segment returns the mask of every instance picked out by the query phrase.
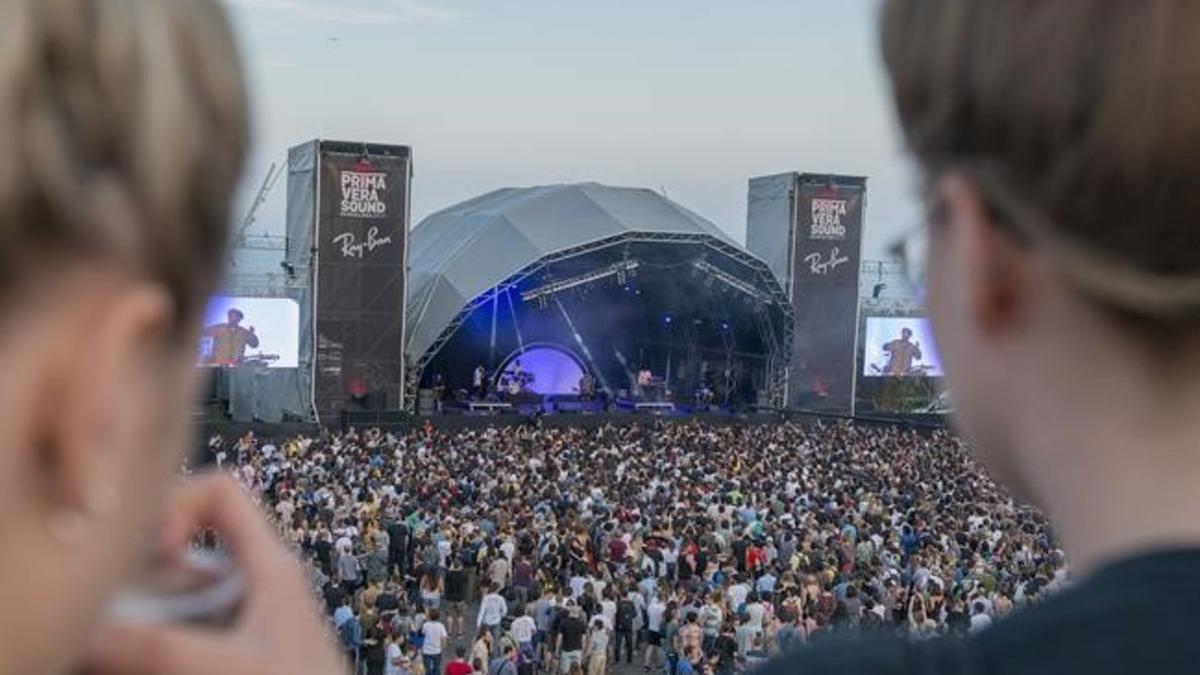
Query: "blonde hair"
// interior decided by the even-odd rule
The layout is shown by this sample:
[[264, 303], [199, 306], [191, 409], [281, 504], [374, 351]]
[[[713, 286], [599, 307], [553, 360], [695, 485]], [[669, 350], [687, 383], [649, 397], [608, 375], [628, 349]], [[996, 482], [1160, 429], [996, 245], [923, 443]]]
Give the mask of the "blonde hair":
[[891, 79], [897, 112], [909, 146], [931, 177], [947, 172], [963, 173], [977, 186], [991, 209], [1025, 240], [1047, 243], [1058, 252], [1063, 273], [1082, 291], [1112, 308], [1148, 318], [1182, 320], [1200, 319], [1200, 132], [1200, 86], [1200, 4], [1189, 0], [1114, 2], [1103, 0], [887, 0], [881, 22], [883, 58]]
[[24, 282], [34, 266], [56, 258], [103, 259], [165, 286], [177, 303], [180, 328], [189, 323], [214, 285], [227, 237], [229, 209], [248, 143], [246, 93], [236, 46], [222, 9], [212, 0], [0, 0], [0, 231], [0, 298]]

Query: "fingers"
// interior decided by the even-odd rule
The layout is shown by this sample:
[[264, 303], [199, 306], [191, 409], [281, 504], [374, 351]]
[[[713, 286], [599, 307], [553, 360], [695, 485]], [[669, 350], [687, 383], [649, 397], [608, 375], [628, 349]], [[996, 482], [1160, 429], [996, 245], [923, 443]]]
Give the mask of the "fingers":
[[239, 653], [236, 643], [195, 630], [166, 627], [124, 627], [107, 630], [97, 641], [89, 657], [88, 672], [97, 675], [208, 675], [215, 673], [234, 675], [251, 672], [245, 655]]
[[231, 478], [221, 475], [209, 475], [192, 479], [177, 492], [165, 519], [162, 543], [168, 553], [174, 555], [185, 549], [188, 542], [198, 527], [213, 527], [231, 547], [239, 569], [247, 575], [251, 588], [256, 587], [270, 579], [286, 561], [286, 556], [263, 516], [250, 499]]

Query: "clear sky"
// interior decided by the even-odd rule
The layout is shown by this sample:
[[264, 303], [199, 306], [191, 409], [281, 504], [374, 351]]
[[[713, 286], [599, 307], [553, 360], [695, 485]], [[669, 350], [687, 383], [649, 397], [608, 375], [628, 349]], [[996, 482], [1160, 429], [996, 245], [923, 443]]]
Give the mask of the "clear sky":
[[[316, 137], [412, 145], [415, 153], [413, 223], [434, 211], [495, 188], [582, 181], [654, 188], [714, 222], [744, 242], [748, 177], [791, 170], [868, 175], [867, 256], [880, 256], [888, 240], [918, 217], [911, 173], [896, 131], [876, 44], [877, 0], [229, 0], [255, 92], [255, 143], [245, 193], [255, 190], [272, 161], [284, 162], [288, 146]], [[282, 234], [285, 191], [282, 180], [260, 213], [254, 230]]]

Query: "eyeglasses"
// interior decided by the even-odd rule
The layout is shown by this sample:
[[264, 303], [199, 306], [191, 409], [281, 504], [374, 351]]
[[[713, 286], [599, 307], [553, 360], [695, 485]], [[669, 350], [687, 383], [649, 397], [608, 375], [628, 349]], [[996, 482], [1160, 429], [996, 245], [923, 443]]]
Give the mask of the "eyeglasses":
[[[1019, 182], [1008, 168], [996, 162], [972, 160], [951, 159], [935, 164], [929, 175], [936, 176], [952, 171], [965, 177], [978, 191], [992, 223], [1023, 248], [1037, 247], [1052, 260], [1052, 266], [1065, 283], [1101, 303], [1143, 316], [1170, 317], [1193, 315], [1200, 311], [1200, 275], [1165, 275], [1131, 265], [1118, 256], [1090, 246], [1067, 235], [1040, 208], [1025, 197], [1029, 191], [1018, 188]], [[945, 205], [938, 200], [929, 200], [925, 222], [907, 231], [888, 248], [890, 255], [902, 265], [906, 281], [917, 296], [924, 299], [929, 259], [929, 229], [945, 221]]]
[[[950, 170], [963, 174], [977, 187], [994, 224], [1022, 244], [1029, 244], [1033, 238], [1032, 224], [1039, 216], [1017, 199], [1005, 180], [1006, 171], [991, 163], [954, 161], [942, 164], [942, 168], [930, 174], [938, 175]], [[930, 228], [945, 222], [946, 206], [930, 189], [926, 189], [924, 216], [887, 247], [889, 257], [900, 264], [908, 290], [923, 301], [925, 296], [929, 258]]]

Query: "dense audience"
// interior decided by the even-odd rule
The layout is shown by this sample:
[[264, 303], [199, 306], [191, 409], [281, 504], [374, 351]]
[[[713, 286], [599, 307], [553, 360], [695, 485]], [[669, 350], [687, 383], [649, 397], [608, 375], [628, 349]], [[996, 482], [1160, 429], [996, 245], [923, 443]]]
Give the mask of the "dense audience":
[[281, 534], [303, 554], [341, 643], [365, 672], [410, 675], [516, 675], [538, 671], [599, 675], [621, 662], [675, 675], [703, 672], [725, 674], [753, 667], [773, 654], [845, 632], [896, 631], [916, 639], [984, 630], [992, 621], [1066, 583], [1067, 567], [1040, 514], [1016, 502], [989, 479], [963, 444], [945, 431], [911, 431], [846, 423], [725, 426], [683, 423], [593, 429], [517, 427], [441, 433], [429, 427], [400, 435], [367, 430], [271, 443], [250, 434], [235, 440], [212, 439], [209, 450], [274, 514]]

